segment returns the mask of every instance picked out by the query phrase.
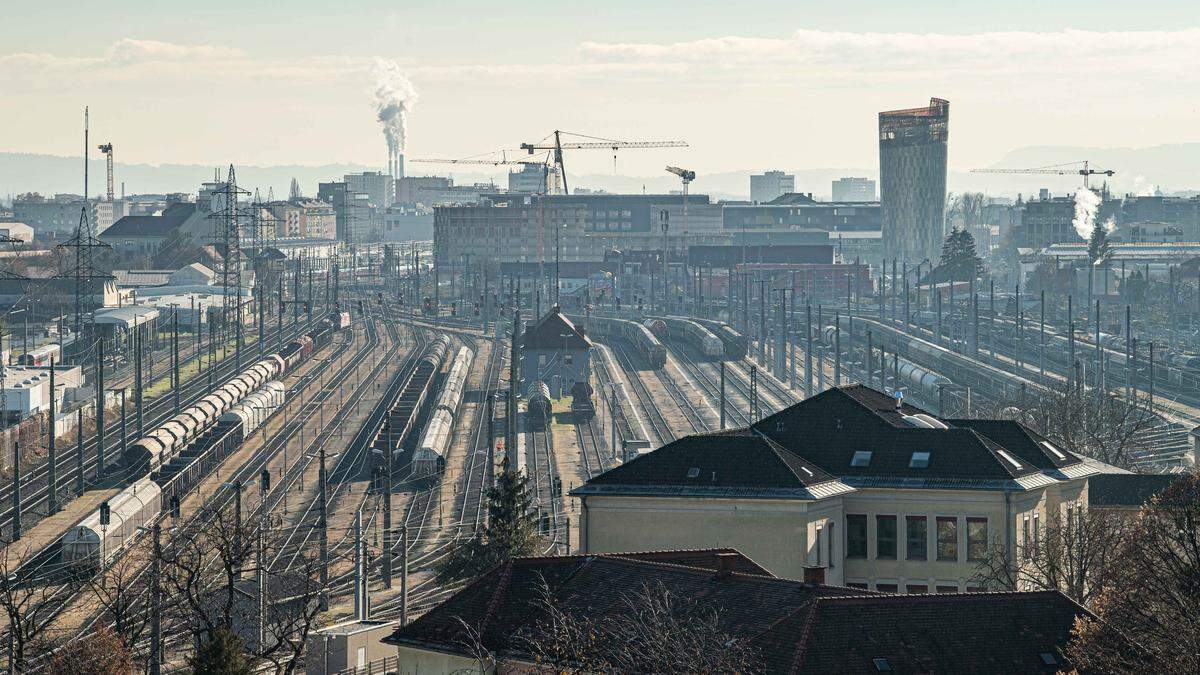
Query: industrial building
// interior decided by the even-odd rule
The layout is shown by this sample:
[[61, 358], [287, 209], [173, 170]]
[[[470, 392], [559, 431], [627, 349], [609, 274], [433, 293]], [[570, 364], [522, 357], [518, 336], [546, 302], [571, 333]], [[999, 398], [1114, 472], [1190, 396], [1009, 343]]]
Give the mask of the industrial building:
[[781, 196], [795, 191], [795, 176], [776, 170], [750, 176], [750, 198], [753, 203], [767, 203]]
[[521, 364], [520, 371], [526, 385], [538, 380], [546, 382], [553, 398], [559, 398], [570, 393], [577, 382], [589, 383], [591, 377], [590, 358], [592, 343], [581, 327], [577, 326], [561, 313], [558, 307], [552, 307], [548, 313], [535, 323], [525, 328], [521, 342]]
[[107, 201], [95, 199], [84, 200], [83, 196], [70, 194], [57, 194], [51, 197], [44, 197], [40, 194], [33, 193], [18, 196], [13, 202], [13, 219], [31, 226], [37, 239], [70, 239], [79, 223], [82, 210], [86, 205], [94, 233], [102, 233], [126, 214], [124, 201]]
[[734, 546], [779, 577], [803, 578], [808, 568], [821, 568], [828, 583], [896, 594], [955, 593], [985, 590], [978, 578], [979, 562], [994, 549], [1019, 555], [1039, 540], [1047, 523], [1087, 509], [1089, 478], [1099, 475], [1137, 476], [1058, 447], [1025, 426], [1009, 420], [942, 419], [890, 395], [861, 385], [833, 388], [784, 409], [746, 428], [687, 436], [589, 480], [571, 493], [580, 498], [580, 544], [582, 553]]
[[318, 200], [298, 198], [285, 201], [270, 202], [266, 206], [276, 219], [276, 225], [272, 237], [263, 237], [272, 239], [276, 237], [337, 239], [337, 221], [334, 209], [331, 204]]
[[861, 177], [843, 177], [832, 182], [832, 202], [874, 202], [878, 201], [876, 181]]
[[750, 205], [737, 203], [723, 204], [722, 225], [726, 231], [733, 232], [764, 230], [818, 230], [826, 232], [857, 231], [879, 231], [881, 227], [881, 211], [879, 202], [847, 202], [843, 201], [823, 202], [815, 200], [810, 193], [788, 193], [767, 203]]
[[879, 118], [880, 193], [884, 255], [913, 263], [938, 260], [944, 232], [947, 168], [949, 102], [942, 99], [932, 98], [928, 107], [881, 112]]

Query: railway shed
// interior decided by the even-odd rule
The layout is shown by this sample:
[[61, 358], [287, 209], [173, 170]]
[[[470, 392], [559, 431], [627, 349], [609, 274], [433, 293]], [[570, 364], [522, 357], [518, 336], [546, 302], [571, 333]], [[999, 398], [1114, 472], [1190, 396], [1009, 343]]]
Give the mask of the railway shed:
[[590, 363], [590, 351], [592, 344], [582, 327], [577, 326], [555, 306], [536, 323], [525, 328], [521, 346], [521, 375], [526, 382], [545, 381], [549, 387], [552, 398], [561, 398], [577, 382], [589, 382], [591, 374]]

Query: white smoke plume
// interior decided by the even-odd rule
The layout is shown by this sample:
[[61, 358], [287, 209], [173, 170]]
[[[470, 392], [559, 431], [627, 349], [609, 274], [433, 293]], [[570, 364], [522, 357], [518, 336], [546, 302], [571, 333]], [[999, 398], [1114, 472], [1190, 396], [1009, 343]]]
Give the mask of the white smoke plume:
[[1101, 202], [1100, 197], [1094, 192], [1087, 188], [1081, 188], [1074, 194], [1074, 217], [1072, 223], [1074, 230], [1086, 242], [1090, 237]]
[[418, 98], [414, 87], [397, 62], [377, 58], [373, 70], [375, 80], [374, 97], [377, 117], [388, 144], [390, 156], [404, 151], [406, 143], [407, 129], [407, 118]]
[[1146, 197], [1157, 196], [1160, 191], [1158, 185], [1148, 182], [1143, 175], [1137, 175], [1134, 180], [1134, 188], [1138, 197]]

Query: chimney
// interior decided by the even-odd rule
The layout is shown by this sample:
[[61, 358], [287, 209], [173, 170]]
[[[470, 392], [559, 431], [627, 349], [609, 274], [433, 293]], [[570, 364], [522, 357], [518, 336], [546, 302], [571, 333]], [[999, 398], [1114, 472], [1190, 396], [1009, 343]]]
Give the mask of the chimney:
[[721, 552], [716, 554], [717, 566], [717, 576], [722, 577], [727, 576], [733, 573], [739, 556], [739, 554], [731, 552]]
[[803, 569], [803, 580], [805, 584], [814, 585], [825, 585], [825, 567], [821, 566], [805, 566]]

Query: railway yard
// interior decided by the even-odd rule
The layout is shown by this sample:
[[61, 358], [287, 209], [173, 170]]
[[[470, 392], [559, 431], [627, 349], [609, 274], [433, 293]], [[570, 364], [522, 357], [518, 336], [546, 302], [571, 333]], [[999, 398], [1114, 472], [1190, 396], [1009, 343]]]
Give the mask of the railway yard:
[[[276, 662], [302, 661], [303, 636], [315, 626], [347, 619], [411, 620], [463, 586], [438, 583], [437, 570], [456, 547], [486, 531], [487, 495], [504, 461], [527, 479], [544, 553], [569, 553], [578, 545], [578, 512], [569, 492], [592, 477], [682, 436], [744, 426], [837, 384], [859, 381], [903, 394], [918, 405], [954, 412], [1059, 385], [1069, 377], [1062, 360], [1028, 357], [1028, 343], [996, 340], [973, 357], [939, 344], [933, 332], [860, 311], [821, 318], [785, 348], [750, 340], [723, 323], [688, 317], [571, 316], [592, 341], [587, 392], [552, 391], [542, 380], [512, 382], [514, 350], [508, 322], [439, 321], [413, 313], [373, 286], [344, 289], [355, 308], [346, 327], [321, 319], [288, 324], [266, 336], [264, 354], [251, 349], [238, 366], [230, 353], [180, 383], [178, 408], [169, 394], [148, 401], [140, 435], [126, 419], [116, 443], [110, 414], [108, 447], [115, 469], [97, 472], [99, 439], [92, 433], [58, 455], [53, 473], [46, 463], [3, 486], [1, 519], [23, 529], [3, 550], [7, 576], [42, 592], [37, 617], [61, 639], [106, 625], [141, 625], [129, 640], [140, 659], [159, 654], [163, 671], [183, 664], [192, 646], [181, 622], [238, 609], [243, 596], [259, 601], [249, 615], [260, 623], [258, 639]], [[1189, 451], [1187, 435], [1200, 417], [1200, 405], [1187, 393], [1188, 383], [1164, 370], [1157, 385], [1155, 441], [1164, 455]], [[1118, 348], [1084, 344], [1106, 368], [1099, 385], [1136, 392], [1151, 382], [1137, 383]], [[289, 635], [271, 638], [264, 627], [276, 604], [293, 607]], [[124, 595], [118, 604], [96, 602], [98, 586], [117, 584]], [[192, 580], [159, 569], [163, 560], [192, 562]], [[161, 610], [169, 597], [195, 606], [188, 620]], [[62, 493], [58, 510], [48, 508], [51, 479]], [[1037, 335], [1039, 354], [1063, 352]], [[268, 577], [288, 580], [284, 595]], [[42, 639], [34, 625], [24, 637]]]

